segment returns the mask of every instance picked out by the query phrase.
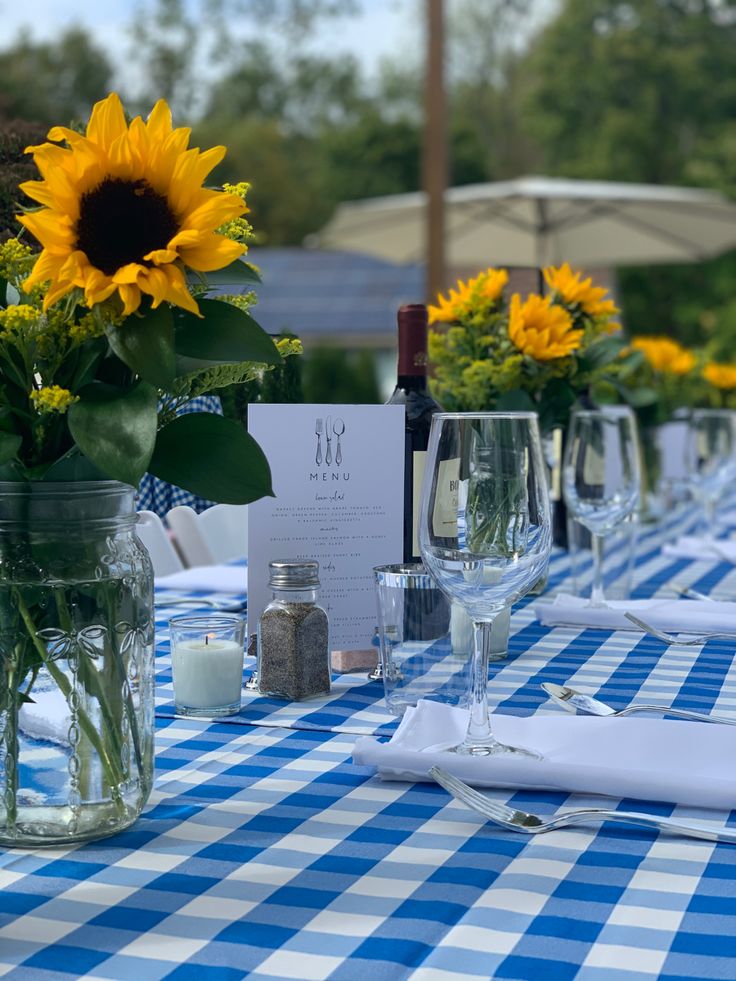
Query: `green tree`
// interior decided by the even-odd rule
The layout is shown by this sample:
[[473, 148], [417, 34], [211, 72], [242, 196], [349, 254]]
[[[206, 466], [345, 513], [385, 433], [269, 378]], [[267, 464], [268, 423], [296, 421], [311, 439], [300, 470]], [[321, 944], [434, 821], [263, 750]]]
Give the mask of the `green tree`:
[[28, 35], [21, 35], [14, 45], [0, 53], [0, 118], [22, 120], [50, 125], [86, 119], [94, 102], [107, 96], [110, 89], [113, 69], [108, 57], [95, 45], [88, 34], [81, 28], [70, 28], [61, 35], [57, 41], [39, 43], [32, 41]]
[[[540, 33], [522, 67], [530, 82], [524, 105], [524, 122], [539, 147], [546, 172], [573, 177], [676, 184], [701, 183], [736, 191], [736, 173], [729, 155], [735, 141], [733, 123], [736, 112], [736, 75], [733, 71], [733, 52], [736, 47], [736, 5], [730, 0], [640, 0], [635, 4], [614, 0], [565, 0], [557, 17]], [[736, 259], [726, 256], [716, 262], [690, 267], [654, 267], [622, 271], [620, 278], [625, 321], [634, 332], [674, 332], [687, 344], [710, 339], [716, 348], [732, 346], [736, 327], [732, 298]]]
[[548, 172], [579, 176], [658, 183], [684, 183], [690, 161], [736, 111], [736, 75], [733, 71], [733, 53], [736, 42], [735, 4], [713, 0], [639, 0], [635, 5], [621, 0], [565, 0], [558, 17], [540, 34], [524, 67], [533, 83], [528, 95], [526, 121], [541, 147]]

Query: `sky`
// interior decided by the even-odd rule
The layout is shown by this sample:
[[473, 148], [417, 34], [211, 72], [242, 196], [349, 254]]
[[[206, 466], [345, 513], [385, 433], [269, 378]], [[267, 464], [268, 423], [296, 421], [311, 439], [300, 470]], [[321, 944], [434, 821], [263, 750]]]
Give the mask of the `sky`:
[[[126, 31], [140, 5], [137, 0], [5, 0], [0, 0], [0, 19], [3, 25], [4, 46], [10, 46], [21, 29], [26, 28], [35, 40], [46, 40], [58, 35], [63, 28], [75, 24], [85, 27], [113, 57], [115, 46], [122, 55], [129, 44]], [[336, 22], [324, 25], [315, 39], [315, 46], [324, 51], [352, 53], [359, 59], [368, 75], [376, 73], [382, 56], [399, 52], [402, 46], [414, 36], [410, 24], [417, 0], [363, 0], [361, 15], [341, 18]]]

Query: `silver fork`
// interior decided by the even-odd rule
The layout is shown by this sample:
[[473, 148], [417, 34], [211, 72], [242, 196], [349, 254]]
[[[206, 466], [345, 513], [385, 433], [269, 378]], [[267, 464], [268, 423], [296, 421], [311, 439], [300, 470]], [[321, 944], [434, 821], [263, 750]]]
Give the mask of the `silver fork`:
[[681, 634], [674, 634], [661, 631], [629, 612], [625, 612], [625, 617], [645, 632], [668, 644], [675, 644], [683, 646], [696, 646], [701, 645], [712, 639], [728, 639], [736, 642], [736, 631], [729, 633], [713, 632], [697, 635], [687, 635], [685, 640]]
[[315, 424], [315, 432], [317, 439], [315, 462], [317, 466], [320, 466], [322, 462], [322, 456], [321, 437], [323, 430], [323, 421], [321, 417], [317, 417]]
[[647, 814], [595, 808], [572, 810], [546, 821], [534, 814], [512, 808], [490, 800], [465, 783], [438, 767], [432, 767], [428, 774], [455, 798], [501, 827], [519, 833], [532, 835], [571, 826], [606, 820], [646, 827], [659, 831], [666, 830], [672, 833], [699, 839], [736, 843], [736, 829], [715, 829], [693, 822], [687, 822]]
[[711, 602], [715, 602], [714, 598], [695, 589], [690, 586], [686, 586], [680, 583], [674, 581], [668, 584], [671, 589], [680, 595], [694, 599], [702, 600]]

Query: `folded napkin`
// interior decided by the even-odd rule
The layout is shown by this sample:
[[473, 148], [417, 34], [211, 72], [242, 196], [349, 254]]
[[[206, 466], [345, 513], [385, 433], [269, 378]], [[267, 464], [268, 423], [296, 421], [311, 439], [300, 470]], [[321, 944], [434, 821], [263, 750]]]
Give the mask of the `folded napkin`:
[[613, 630], [639, 630], [623, 614], [629, 611], [655, 628], [668, 632], [687, 632], [692, 633], [719, 632], [736, 634], [736, 602], [728, 602], [684, 599], [680, 598], [614, 601], [608, 601], [605, 607], [591, 606], [589, 600], [567, 594], [559, 594], [552, 600], [539, 600], [534, 606], [535, 615], [545, 626], [557, 626], [588, 627]]
[[192, 567], [176, 573], [156, 578], [155, 583], [156, 587], [178, 590], [198, 590], [227, 593], [244, 593], [247, 589], [247, 570], [246, 566], [220, 565]]
[[669, 543], [663, 547], [663, 554], [673, 557], [687, 558], [706, 561], [718, 561], [736, 564], [736, 541], [719, 539], [711, 540], [696, 536], [681, 536], [673, 543]]
[[524, 718], [493, 714], [494, 735], [502, 742], [533, 749], [545, 756], [542, 761], [514, 755], [468, 756], [446, 751], [462, 741], [467, 727], [468, 711], [426, 699], [407, 709], [401, 723], [388, 744], [366, 736], [357, 740], [352, 757], [356, 764], [375, 766], [382, 779], [428, 781], [428, 771], [435, 764], [472, 785], [599, 794], [618, 798], [627, 797], [725, 809], [736, 808], [736, 782], [733, 778], [733, 762], [736, 752], [736, 728], [714, 724], [651, 719], [580, 717], [565, 715], [547, 715]]

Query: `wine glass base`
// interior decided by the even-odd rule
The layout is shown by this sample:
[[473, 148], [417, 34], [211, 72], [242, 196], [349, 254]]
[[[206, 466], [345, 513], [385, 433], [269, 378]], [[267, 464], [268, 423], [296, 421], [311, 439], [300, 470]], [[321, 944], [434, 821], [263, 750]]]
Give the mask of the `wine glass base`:
[[480, 756], [490, 756], [513, 755], [541, 761], [545, 758], [535, 751], [520, 747], [511, 746], [492, 739], [481, 743], [465, 741], [450, 751], [461, 755]]

